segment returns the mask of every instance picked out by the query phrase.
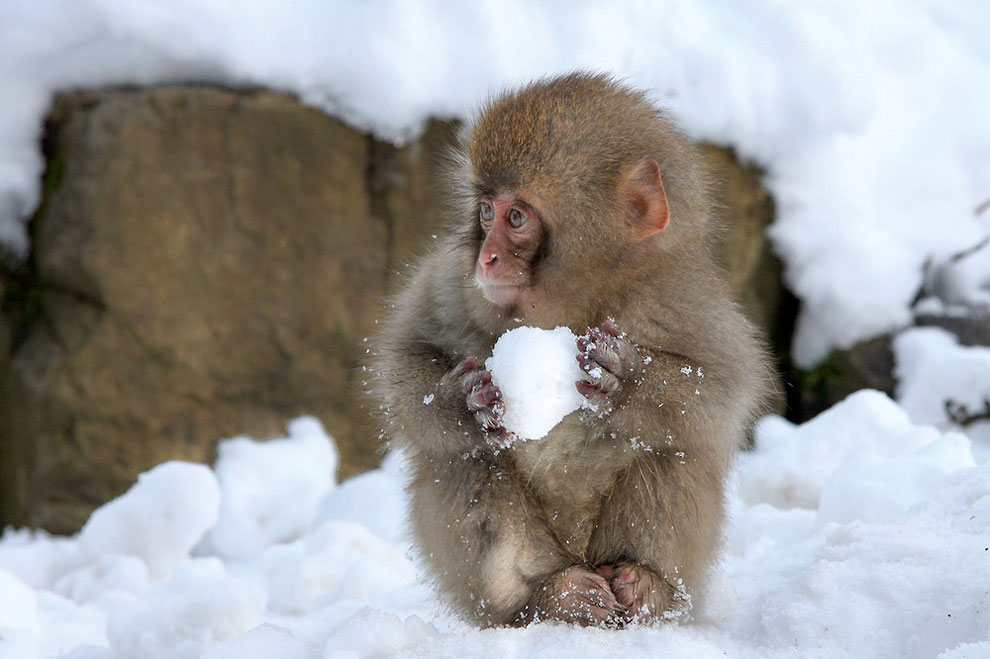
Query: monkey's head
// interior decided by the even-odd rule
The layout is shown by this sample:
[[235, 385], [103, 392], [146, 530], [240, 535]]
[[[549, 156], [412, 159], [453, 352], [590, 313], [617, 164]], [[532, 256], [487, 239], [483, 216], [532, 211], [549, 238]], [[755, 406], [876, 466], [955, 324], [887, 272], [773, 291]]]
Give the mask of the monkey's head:
[[474, 282], [486, 300], [503, 311], [522, 315], [526, 308], [544, 304], [556, 291], [570, 294], [578, 283], [598, 305], [607, 288], [604, 283], [621, 281], [629, 264], [656, 257], [663, 245], [673, 245], [667, 234], [683, 235], [685, 229], [668, 229], [672, 213], [702, 204], [679, 181], [701, 175], [691, 147], [642, 93], [622, 86], [607, 76], [578, 73], [535, 83], [492, 99], [464, 138], [463, 163], [467, 171], [460, 175], [464, 237], [475, 251]]

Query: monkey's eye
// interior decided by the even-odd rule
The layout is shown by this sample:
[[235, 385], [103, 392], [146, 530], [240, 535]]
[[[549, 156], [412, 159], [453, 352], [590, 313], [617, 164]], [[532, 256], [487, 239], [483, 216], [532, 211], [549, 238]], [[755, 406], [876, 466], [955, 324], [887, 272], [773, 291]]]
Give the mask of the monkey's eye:
[[528, 218], [523, 212], [517, 209], [512, 209], [509, 216], [509, 222], [512, 227], [518, 229], [527, 222]]
[[488, 224], [494, 220], [494, 210], [491, 204], [487, 202], [481, 202], [479, 210], [479, 217], [482, 224]]

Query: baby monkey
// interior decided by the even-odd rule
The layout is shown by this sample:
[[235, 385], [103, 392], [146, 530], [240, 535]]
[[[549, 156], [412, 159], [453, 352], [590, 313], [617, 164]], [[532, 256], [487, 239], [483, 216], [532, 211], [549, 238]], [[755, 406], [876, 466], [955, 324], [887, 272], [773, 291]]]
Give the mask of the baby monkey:
[[[657, 621], [687, 612], [719, 550], [727, 473], [774, 379], [759, 336], [739, 311], [715, 256], [717, 224], [708, 175], [695, 149], [644, 95], [604, 75], [577, 73], [536, 82], [495, 97], [465, 132], [451, 172], [452, 227], [415, 269], [396, 299], [378, 341], [375, 371], [389, 439], [406, 452], [411, 464], [411, 526], [417, 546], [440, 587], [458, 609], [482, 625], [524, 625], [541, 619], [584, 625], [620, 626], [631, 620]], [[587, 377], [574, 384], [594, 409], [571, 412], [540, 441], [515, 441], [503, 424], [504, 400], [483, 364], [501, 333], [522, 325], [551, 329], [563, 325], [578, 335], [577, 358]]]

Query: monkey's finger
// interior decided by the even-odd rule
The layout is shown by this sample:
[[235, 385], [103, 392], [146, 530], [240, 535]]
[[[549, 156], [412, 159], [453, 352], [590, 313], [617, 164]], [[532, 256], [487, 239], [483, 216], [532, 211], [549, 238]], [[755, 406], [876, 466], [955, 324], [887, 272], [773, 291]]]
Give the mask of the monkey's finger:
[[618, 377], [613, 373], [601, 367], [594, 363], [588, 367], [579, 360], [579, 363], [584, 371], [588, 373], [590, 378], [587, 382], [595, 387], [607, 396], [612, 396], [620, 389], [621, 383]]
[[620, 624], [627, 615], [628, 611], [626, 606], [619, 602], [611, 590], [606, 580], [598, 574], [588, 573], [583, 578], [578, 586], [583, 586], [584, 592], [580, 593], [580, 597], [584, 602], [584, 606], [591, 615], [595, 622], [610, 625]]
[[441, 382], [449, 386], [458, 386], [463, 389], [464, 394], [471, 389], [469, 387], [465, 388], [467, 379], [470, 379], [472, 373], [476, 372], [480, 365], [478, 358], [474, 356], [470, 356], [462, 361], [445, 375]]
[[606, 372], [603, 366], [589, 356], [583, 354], [579, 354], [575, 357], [581, 369], [590, 376], [590, 382], [599, 382]]
[[579, 339], [578, 344], [581, 354], [595, 361], [604, 368], [614, 373], [620, 373], [622, 366], [622, 357], [617, 339], [596, 328], [591, 328], [585, 338], [581, 337], [583, 341]]
[[454, 368], [452, 372], [455, 377], [462, 377], [468, 373], [479, 368], [480, 364], [480, 360], [475, 356], [472, 355], [463, 360]]
[[492, 379], [490, 371], [474, 371], [465, 375], [462, 380], [462, 386], [464, 393], [470, 396], [476, 391], [490, 384]]
[[607, 345], [618, 355], [618, 363], [613, 371], [619, 374], [622, 367], [634, 369], [639, 360], [639, 353], [635, 344], [631, 341], [626, 333], [620, 330], [613, 319], [609, 318], [600, 325], [600, 331], [605, 338]]
[[469, 410], [476, 410], [491, 407], [502, 399], [502, 394], [499, 388], [491, 383], [489, 377], [488, 381], [480, 382], [471, 389], [466, 399]]
[[642, 607], [642, 599], [640, 595], [639, 581], [638, 578], [626, 578], [630, 573], [621, 573], [609, 581], [610, 586], [618, 602], [632, 609], [637, 609]]
[[601, 329], [608, 334], [616, 338], [625, 338], [625, 333], [620, 331], [614, 319], [608, 317], [601, 325]]
[[506, 446], [514, 442], [516, 438], [515, 434], [507, 430], [504, 426], [500, 426], [489, 430], [486, 430], [487, 436], [497, 444], [502, 446]]
[[611, 589], [607, 580], [602, 576], [594, 572], [582, 571], [576, 581], [578, 586], [582, 586], [589, 595], [601, 597], [603, 602], [612, 603], [614, 600]]
[[578, 391], [588, 402], [591, 407], [599, 416], [603, 416], [611, 411], [613, 404], [610, 398], [601, 389], [598, 385], [585, 381], [579, 381], [575, 383]]

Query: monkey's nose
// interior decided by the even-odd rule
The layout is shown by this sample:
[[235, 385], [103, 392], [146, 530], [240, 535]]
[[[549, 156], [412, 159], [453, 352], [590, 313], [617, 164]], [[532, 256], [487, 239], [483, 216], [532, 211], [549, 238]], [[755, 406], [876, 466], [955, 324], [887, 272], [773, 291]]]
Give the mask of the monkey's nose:
[[486, 255], [484, 263], [486, 265], [490, 265], [496, 262], [497, 258], [498, 258], [496, 253], [490, 253]]

